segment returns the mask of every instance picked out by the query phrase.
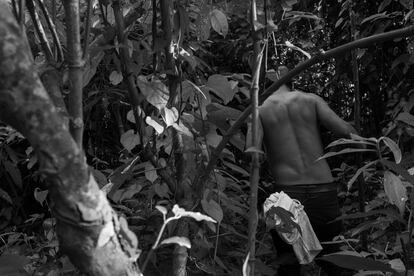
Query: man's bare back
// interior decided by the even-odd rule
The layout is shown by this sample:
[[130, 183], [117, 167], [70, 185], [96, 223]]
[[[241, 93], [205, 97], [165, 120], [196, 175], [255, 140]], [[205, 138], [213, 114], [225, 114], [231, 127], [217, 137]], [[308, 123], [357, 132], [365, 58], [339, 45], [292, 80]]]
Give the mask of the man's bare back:
[[333, 112], [322, 98], [313, 94], [296, 91], [291, 91], [287, 86], [283, 86], [267, 99], [262, 105], [259, 110], [264, 135], [263, 140], [266, 149], [271, 171], [277, 184], [282, 185], [315, 184], [320, 184], [332, 182], [333, 178], [329, 167], [325, 159], [317, 161], [317, 159], [323, 155], [323, 147], [321, 141], [319, 127], [319, 123], [321, 123], [339, 137], [349, 137], [350, 132], [356, 132], [351, 125], [344, 121]]

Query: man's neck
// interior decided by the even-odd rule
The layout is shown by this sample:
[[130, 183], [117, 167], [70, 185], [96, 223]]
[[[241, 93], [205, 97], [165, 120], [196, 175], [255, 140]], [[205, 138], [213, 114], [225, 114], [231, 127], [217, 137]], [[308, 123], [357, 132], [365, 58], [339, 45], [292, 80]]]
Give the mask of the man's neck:
[[292, 91], [287, 85], [283, 84], [283, 85], [278, 88], [280, 89], [278, 89], [274, 92], [272, 93], [275, 94], [288, 93], [288, 92]]

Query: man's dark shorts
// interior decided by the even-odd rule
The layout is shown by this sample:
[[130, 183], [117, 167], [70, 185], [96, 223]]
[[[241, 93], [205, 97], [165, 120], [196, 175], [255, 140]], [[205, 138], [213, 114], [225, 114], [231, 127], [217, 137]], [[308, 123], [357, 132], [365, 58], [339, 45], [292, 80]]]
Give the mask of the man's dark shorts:
[[[326, 183], [324, 184], [311, 184], [303, 185], [281, 186], [275, 186], [275, 192], [283, 191], [293, 199], [299, 200], [304, 207], [305, 212], [308, 216], [315, 233], [317, 236], [320, 242], [327, 241], [331, 241], [336, 236], [340, 234], [342, 228], [342, 224], [340, 221], [330, 222], [339, 216], [340, 216], [340, 212], [337, 194], [337, 183]], [[292, 246], [283, 241], [279, 236], [275, 230], [271, 230], [271, 234], [279, 257], [286, 254], [290, 255], [293, 254], [293, 250]], [[332, 253], [339, 250], [337, 245], [322, 245], [323, 249], [320, 255]], [[283, 275], [281, 272], [279, 275]], [[299, 265], [294, 266], [299, 267]]]

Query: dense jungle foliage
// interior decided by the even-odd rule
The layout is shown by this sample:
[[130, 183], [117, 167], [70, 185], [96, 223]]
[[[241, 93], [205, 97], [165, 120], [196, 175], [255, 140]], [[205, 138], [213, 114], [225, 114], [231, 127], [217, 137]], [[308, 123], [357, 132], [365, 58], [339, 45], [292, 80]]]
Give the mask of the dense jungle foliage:
[[[291, 69], [340, 45], [366, 37], [412, 26], [414, 21], [414, 0], [337, 0], [271, 0], [257, 1], [257, 20], [252, 28], [250, 1], [224, 0], [166, 0], [79, 1], [81, 59], [73, 59], [68, 28], [72, 22], [63, 1], [46, 0], [4, 1], [12, 12], [27, 40], [37, 72], [50, 95], [59, 115], [74, 129], [84, 129], [77, 146], [82, 147], [91, 173], [120, 219], [120, 225], [124, 222], [137, 237], [139, 250], [130, 254], [145, 275], [246, 275], [248, 236], [251, 157], [245, 146], [247, 128], [244, 123], [230, 139], [219, 156], [215, 150], [226, 133], [251, 103], [252, 73], [255, 67], [255, 43], [260, 40], [263, 52], [260, 75], [259, 94], [276, 81], [276, 68], [283, 64]], [[322, 59], [293, 78], [292, 83], [296, 89], [321, 95], [342, 118], [356, 125], [362, 137], [336, 140], [328, 131], [322, 129], [322, 137], [327, 149], [326, 157], [341, 187], [340, 195], [344, 232], [334, 242], [341, 243], [342, 253], [325, 259], [349, 270], [348, 275], [414, 275], [414, 257], [412, 244], [414, 200], [414, 35], [402, 36], [345, 52], [333, 58]], [[64, 215], [53, 210], [48, 173], [39, 161], [39, 152], [21, 133], [5, 121], [0, 126], [0, 275], [81, 275], [82, 266], [74, 265], [59, 247], [56, 220]], [[259, 219], [256, 234], [255, 275], [274, 275], [279, 262], [261, 211], [261, 204], [272, 192], [272, 180], [265, 160], [261, 163], [258, 201]], [[80, 72], [81, 97], [77, 104], [70, 96], [76, 67]], [[219, 158], [210, 174], [208, 164], [215, 157]], [[355, 149], [354, 144], [366, 144], [366, 150]], [[73, 115], [77, 107], [83, 116]], [[311, 267], [313, 275], [317, 275], [317, 268]]]

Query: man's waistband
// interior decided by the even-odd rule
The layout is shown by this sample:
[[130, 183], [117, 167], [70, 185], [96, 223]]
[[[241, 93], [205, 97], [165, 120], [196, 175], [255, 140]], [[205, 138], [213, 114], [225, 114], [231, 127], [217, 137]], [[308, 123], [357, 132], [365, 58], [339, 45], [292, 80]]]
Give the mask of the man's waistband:
[[300, 193], [317, 192], [322, 192], [337, 191], [338, 185], [336, 182], [329, 182], [331, 183], [313, 184], [305, 184], [285, 185], [279, 185], [277, 184], [274, 186], [277, 191], [292, 192]]

